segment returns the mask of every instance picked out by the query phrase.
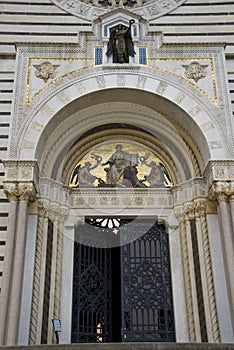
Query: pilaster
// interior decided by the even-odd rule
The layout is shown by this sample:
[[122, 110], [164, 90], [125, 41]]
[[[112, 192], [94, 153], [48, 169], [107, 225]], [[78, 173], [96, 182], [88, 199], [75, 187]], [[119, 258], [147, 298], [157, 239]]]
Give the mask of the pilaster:
[[234, 287], [233, 283], [234, 269], [234, 248], [233, 244], [234, 240], [233, 221], [234, 214], [233, 209], [233, 201], [234, 185], [234, 181], [226, 180], [228, 181], [214, 181], [210, 189], [209, 194], [211, 199], [217, 202], [218, 208], [218, 215], [221, 228], [221, 239], [222, 243], [224, 260], [225, 268], [226, 279], [228, 291], [229, 299], [232, 321], [232, 326], [234, 331]]
[[36, 194], [34, 183], [31, 181], [19, 181], [15, 179], [12, 181], [6, 178], [4, 182], [4, 191], [10, 202], [9, 222], [7, 240], [8, 251], [6, 255], [5, 265], [7, 282], [3, 286], [3, 291], [1, 299], [1, 307], [3, 308], [1, 313], [3, 322], [1, 328], [1, 344], [15, 345], [18, 341], [18, 337], [20, 313], [24, 270], [25, 257], [26, 237], [28, 214], [28, 206], [29, 202], [35, 200]]
[[[180, 206], [175, 209], [175, 214], [178, 218], [180, 223], [181, 240], [184, 271], [184, 277], [186, 297], [188, 318], [188, 323], [191, 342], [199, 342], [203, 341], [201, 331], [204, 326], [200, 317], [198, 294], [202, 293], [204, 308], [204, 318], [208, 342], [220, 342], [219, 328], [218, 321], [213, 277], [207, 226], [206, 217], [206, 198], [197, 198]], [[194, 266], [199, 264], [201, 286], [197, 286], [197, 273], [198, 269]], [[195, 248], [194, 245], [194, 240], [197, 245], [198, 256], [194, 255]], [[195, 222], [195, 232], [192, 231], [191, 220]], [[201, 291], [197, 290], [201, 287]], [[193, 234], [195, 237], [191, 238]]]

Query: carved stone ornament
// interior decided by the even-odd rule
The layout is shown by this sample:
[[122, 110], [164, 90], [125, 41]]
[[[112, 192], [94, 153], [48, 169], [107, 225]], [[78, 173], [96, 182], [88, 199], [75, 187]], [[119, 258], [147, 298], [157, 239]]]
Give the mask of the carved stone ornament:
[[14, 201], [18, 201], [19, 196], [18, 185], [17, 183], [5, 183], [4, 186], [4, 192], [6, 196], [10, 202]]
[[6, 182], [5, 184], [4, 182], [4, 192], [7, 197], [9, 201], [35, 201], [36, 197], [36, 193], [35, 189], [34, 184], [30, 182], [24, 183], [14, 182], [10, 183]]
[[202, 65], [198, 62], [194, 62], [196, 61], [192, 62], [188, 65], [183, 65], [183, 66], [185, 69], [185, 74], [188, 79], [192, 79], [196, 82], [197, 82], [201, 79], [203, 79], [207, 76], [206, 67], [207, 69], [208, 65]]
[[19, 200], [30, 201], [35, 201], [36, 197], [36, 195], [35, 188], [33, 183], [20, 183], [19, 186]]
[[58, 65], [54, 65], [48, 61], [44, 61], [39, 65], [35, 65], [33, 66], [37, 69], [36, 70], [35, 74], [37, 78], [41, 79], [45, 82], [46, 82], [50, 79], [54, 79], [56, 76], [56, 69], [60, 66]]
[[78, 17], [92, 20], [96, 19], [100, 16], [117, 8], [124, 8], [133, 13], [140, 15], [144, 18], [151, 19], [159, 17], [173, 10], [179, 6], [187, 0], [184, 0], [124, 0], [50, 0], [64, 10]]
[[214, 182], [210, 189], [209, 194], [209, 198], [212, 200], [216, 200], [220, 203], [221, 202], [228, 202], [230, 198], [234, 195], [234, 182], [232, 181], [216, 181], [218, 182]]

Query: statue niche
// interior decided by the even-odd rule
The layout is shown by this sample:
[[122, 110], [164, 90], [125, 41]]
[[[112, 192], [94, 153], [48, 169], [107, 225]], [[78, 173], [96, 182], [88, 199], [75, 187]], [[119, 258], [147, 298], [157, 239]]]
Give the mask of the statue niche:
[[136, 22], [133, 19], [129, 21], [129, 27], [127, 27], [121, 24], [112, 28], [110, 34], [106, 55], [108, 57], [112, 56], [113, 58], [113, 63], [129, 63], [129, 56], [133, 58], [136, 53], [134, 50], [134, 45], [132, 40], [131, 31], [131, 25]]

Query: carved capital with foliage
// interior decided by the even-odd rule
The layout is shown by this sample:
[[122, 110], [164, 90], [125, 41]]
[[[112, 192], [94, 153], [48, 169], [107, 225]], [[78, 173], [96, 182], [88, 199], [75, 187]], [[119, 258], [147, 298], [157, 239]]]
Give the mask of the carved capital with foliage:
[[32, 182], [28, 182], [26, 183], [19, 183], [19, 201], [29, 201], [34, 202], [36, 199], [36, 191], [33, 183]]
[[4, 192], [7, 198], [10, 202], [14, 201], [17, 202], [19, 197], [18, 183], [16, 182], [12, 182], [14, 183], [4, 183]]
[[233, 197], [234, 193], [234, 182], [232, 181], [217, 181], [212, 184], [212, 185], [209, 192], [209, 197], [211, 200], [215, 200], [219, 202], [218, 203], [226, 201], [226, 202]]
[[197, 201], [199, 202], [195, 202], [195, 217], [199, 217], [207, 215], [206, 214], [206, 205], [205, 201]]
[[19, 182], [15, 181], [13, 182], [4, 182], [4, 192], [6, 195], [9, 201], [25, 201], [29, 202], [30, 201], [32, 202], [36, 200], [36, 191], [33, 182]]

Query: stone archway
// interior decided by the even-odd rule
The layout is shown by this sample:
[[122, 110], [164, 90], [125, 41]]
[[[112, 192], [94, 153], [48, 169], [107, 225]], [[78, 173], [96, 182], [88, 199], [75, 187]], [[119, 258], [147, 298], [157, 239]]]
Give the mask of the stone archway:
[[[224, 145], [220, 131], [221, 126], [217, 117], [217, 109], [214, 105], [203, 93], [176, 77], [167, 73], [153, 69], [138, 67], [133, 70], [124, 68], [124, 72], [113, 70], [108, 67], [95, 67], [85, 71], [71, 74], [69, 77], [60, 80], [56, 86], [52, 85], [34, 99], [25, 109], [24, 114], [24, 118], [19, 126], [16, 119], [12, 129], [16, 129], [20, 127], [12, 142], [10, 152], [10, 156], [14, 158], [16, 155], [23, 159], [31, 158], [36, 155], [36, 149], [39, 150], [38, 142], [43, 130], [45, 130], [47, 124], [51, 121], [53, 116], [57, 116], [56, 126], [60, 124], [64, 117], [64, 108], [68, 106], [65, 118], [70, 114], [75, 112], [70, 110], [70, 107], [77, 105], [80, 110], [79, 101], [83, 102], [87, 105], [94, 105], [89, 94], [99, 90], [100, 96], [106, 91], [110, 92], [109, 98], [110, 102], [114, 99], [114, 89], [118, 89], [122, 90], [130, 88], [142, 93], [141, 104], [148, 100], [147, 96], [152, 95], [150, 103], [155, 105], [158, 101], [161, 112], [166, 112], [170, 115], [174, 114], [173, 108], [183, 113], [176, 113], [176, 121], [186, 129], [190, 129], [190, 121], [194, 121], [194, 127], [190, 131], [192, 136], [197, 142], [199, 148], [203, 150], [203, 156], [206, 164], [210, 158], [216, 158], [228, 153], [224, 148]], [[169, 110], [165, 108], [163, 101], [171, 101]]]
[[[179, 170], [178, 182], [188, 180], [196, 174], [193, 166], [196, 162], [202, 172], [211, 157], [225, 156], [227, 151], [224, 147], [219, 124], [216, 118], [216, 107], [199, 91], [181, 82], [178, 78], [165, 73], [146, 68], [128, 69], [113, 71], [109, 68], [92, 68], [87, 72], [74, 73], [68, 79], [64, 78], [55, 86], [51, 86], [32, 101], [30, 105], [25, 108], [23, 121], [17, 133], [17, 121], [13, 126], [15, 132], [10, 151], [10, 157], [20, 159], [23, 166], [27, 165], [31, 171], [29, 159], [37, 159], [40, 170], [47, 179], [43, 180], [43, 190], [39, 193], [43, 198], [42, 209], [38, 220], [39, 238], [43, 237], [43, 226], [48, 221], [47, 204], [54, 226], [54, 232], [59, 233], [58, 224], [62, 210], [67, 210], [70, 199], [72, 203], [80, 203], [81, 196], [75, 193], [69, 198], [69, 190], [65, 189], [62, 182], [63, 166], [56, 168], [61, 159], [65, 159], [75, 141], [101, 124], [105, 125], [109, 123], [107, 111], [112, 113], [113, 122], [117, 124], [128, 121], [129, 125], [135, 125], [145, 132], [151, 131], [151, 136], [155, 138], [160, 135], [162, 141], [173, 142], [170, 151], [181, 150], [182, 158], [181, 165], [184, 161], [192, 173], [186, 178], [182, 165]], [[192, 187], [197, 196], [206, 195], [202, 193], [203, 180], [199, 180], [202, 185], [197, 191], [196, 181], [186, 184], [180, 188], [175, 190], [175, 197], [171, 192], [167, 197], [169, 209], [164, 217], [168, 219], [174, 204], [179, 205], [177, 193], [185, 191]], [[61, 270], [61, 236], [60, 238], [56, 258], [60, 265], [53, 264], [54, 273], [53, 280], [55, 285]], [[59, 314], [59, 304], [60, 292], [58, 283], [57, 288], [52, 296], [56, 301], [55, 305], [47, 306], [51, 313]], [[82, 221], [85, 215], [85, 208], [75, 208], [76, 221], [80, 215]], [[31, 317], [31, 334], [36, 330], [37, 311]], [[26, 173], [22, 168], [22, 174], [27, 175], [27, 181], [36, 179], [36, 172]], [[157, 207], [161, 197], [156, 192], [153, 196], [159, 201], [149, 208], [148, 213]], [[189, 148], [196, 160], [193, 164], [189, 159]], [[92, 200], [97, 193], [87, 192], [86, 197]], [[134, 197], [135, 207], [132, 208], [137, 210], [137, 202]], [[196, 326], [194, 319], [191, 320], [192, 327]], [[71, 229], [78, 223], [73, 221]], [[37, 335], [32, 341], [39, 341]], [[101, 198], [98, 204], [98, 210], [101, 204]], [[50, 328], [49, 333], [52, 340], [52, 333]], [[199, 330], [194, 329], [198, 335], [199, 340]], [[35, 296], [34, 305], [38, 302]], [[138, 111], [138, 118], [134, 117]], [[191, 284], [188, 288], [191, 293]], [[17, 167], [22, 165], [18, 162]], [[101, 207], [106, 210], [107, 206]], [[128, 213], [133, 212], [129, 209]]]

